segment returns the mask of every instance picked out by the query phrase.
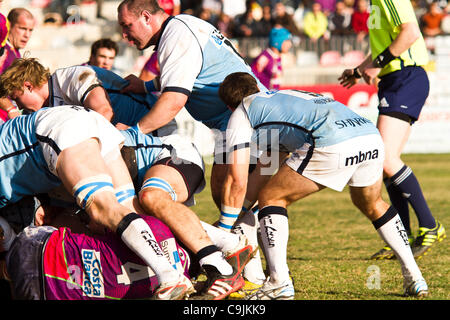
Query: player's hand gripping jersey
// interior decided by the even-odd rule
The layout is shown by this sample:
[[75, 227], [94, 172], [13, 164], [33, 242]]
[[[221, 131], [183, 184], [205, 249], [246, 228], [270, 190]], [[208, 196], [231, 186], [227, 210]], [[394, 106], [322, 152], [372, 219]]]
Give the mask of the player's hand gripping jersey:
[[[189, 98], [186, 104], [186, 108], [193, 118], [202, 122], [210, 128], [225, 130], [231, 112], [221, 100], [218, 95], [218, 89], [220, 84], [228, 74], [235, 72], [246, 72], [252, 74], [251, 70], [238, 53], [229, 40], [210, 24], [196, 17], [182, 14], [168, 19], [163, 26], [162, 34], [156, 46], [161, 72], [161, 92], [172, 91], [186, 94]], [[267, 89], [258, 82], [261, 91]]]

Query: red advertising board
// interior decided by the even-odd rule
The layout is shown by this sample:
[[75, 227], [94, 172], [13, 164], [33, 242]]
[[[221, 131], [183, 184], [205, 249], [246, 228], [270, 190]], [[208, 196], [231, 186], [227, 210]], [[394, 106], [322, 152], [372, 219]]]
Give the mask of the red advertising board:
[[323, 94], [332, 98], [352, 108], [363, 107], [376, 106], [378, 101], [377, 94], [377, 88], [374, 86], [363, 84], [358, 84], [349, 89], [347, 89], [342, 86], [338, 84], [317, 84], [319, 85], [299, 86], [286, 86], [282, 89], [290, 89], [301, 90], [319, 93]]

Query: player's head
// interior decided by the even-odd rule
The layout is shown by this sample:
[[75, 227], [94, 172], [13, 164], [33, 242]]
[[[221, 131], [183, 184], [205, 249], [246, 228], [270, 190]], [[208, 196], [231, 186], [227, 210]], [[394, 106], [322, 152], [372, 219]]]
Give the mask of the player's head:
[[159, 5], [157, 0], [125, 0], [118, 6], [118, 22], [122, 29], [122, 35], [124, 39], [128, 40], [131, 44], [135, 45], [137, 49], [142, 50], [155, 43], [155, 39], [152, 40], [155, 34], [159, 32], [162, 21], [154, 17], [158, 15], [167, 15]]
[[260, 91], [256, 80], [251, 74], [243, 72], [238, 72], [230, 74], [226, 77], [222, 83], [219, 88], [219, 96], [227, 105], [230, 109], [235, 110], [245, 97], [251, 95]]
[[10, 28], [10, 24], [6, 17], [2, 14], [0, 12], [0, 56], [2, 56], [4, 54], [6, 43], [7, 42]]
[[274, 28], [270, 31], [269, 38], [269, 47], [274, 48], [281, 52], [285, 53], [286, 52], [291, 48], [292, 44], [291, 40], [292, 36], [290, 32], [285, 28], [280, 28], [276, 27], [278, 28]]
[[118, 50], [117, 44], [113, 41], [107, 38], [103, 38], [96, 41], [92, 44], [91, 48], [91, 52], [89, 62], [90, 65], [96, 66], [107, 70], [111, 70], [113, 66], [115, 57], [116, 57]]
[[0, 75], [0, 97], [8, 97], [15, 101], [19, 107], [32, 111], [40, 110], [48, 96], [48, 87], [44, 95], [42, 87], [47, 83], [50, 76], [49, 70], [40, 64], [36, 58], [18, 58]]
[[8, 17], [11, 27], [9, 35], [9, 40], [12, 45], [15, 49], [23, 49], [27, 44], [31, 36], [35, 26], [36, 21], [34, 17], [30, 11], [24, 8], [14, 8], [9, 12]]

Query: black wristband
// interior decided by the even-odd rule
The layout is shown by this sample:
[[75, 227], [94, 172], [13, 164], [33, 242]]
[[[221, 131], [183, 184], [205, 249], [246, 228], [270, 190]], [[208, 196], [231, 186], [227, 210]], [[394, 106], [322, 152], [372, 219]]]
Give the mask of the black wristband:
[[355, 67], [353, 70], [353, 75], [356, 79], [360, 79], [362, 76], [358, 69], [358, 67]]
[[388, 64], [393, 60], [397, 58], [390, 52], [389, 47], [387, 47], [384, 51], [377, 56], [374, 61], [374, 65], [377, 67], [382, 68], [386, 66]]

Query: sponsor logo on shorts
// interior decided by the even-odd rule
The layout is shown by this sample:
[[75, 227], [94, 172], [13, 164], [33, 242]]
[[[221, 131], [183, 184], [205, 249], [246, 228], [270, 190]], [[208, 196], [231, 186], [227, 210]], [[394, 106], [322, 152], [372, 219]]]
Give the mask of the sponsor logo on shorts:
[[83, 289], [83, 295], [90, 297], [98, 297], [96, 298], [104, 297], [104, 283], [101, 264], [100, 259], [100, 252], [98, 251], [86, 249], [82, 249], [82, 254], [83, 268], [84, 270], [82, 287]]
[[345, 166], [350, 166], [358, 164], [364, 161], [373, 160], [371, 159], [376, 159], [379, 157], [379, 153], [378, 149], [375, 149], [371, 151], [361, 152], [361, 151], [357, 154], [353, 156], [347, 157], [346, 156], [345, 162]]

